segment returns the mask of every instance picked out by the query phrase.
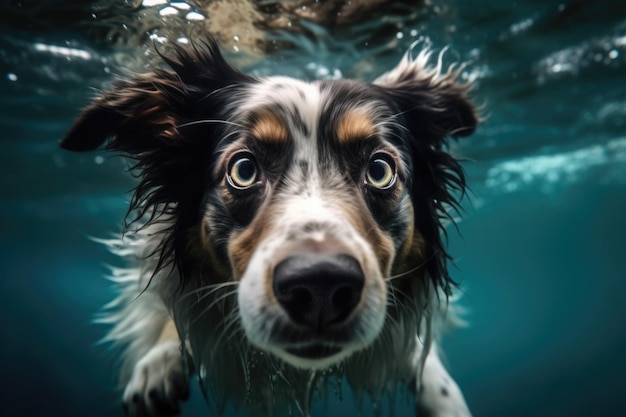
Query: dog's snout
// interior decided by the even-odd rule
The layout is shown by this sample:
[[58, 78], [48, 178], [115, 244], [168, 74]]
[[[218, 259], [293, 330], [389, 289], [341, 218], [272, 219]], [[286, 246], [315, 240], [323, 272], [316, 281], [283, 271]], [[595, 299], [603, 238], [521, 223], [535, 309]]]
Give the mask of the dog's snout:
[[305, 254], [288, 257], [275, 267], [273, 281], [273, 290], [278, 301], [295, 323], [305, 326], [316, 332], [321, 332], [328, 326], [340, 323], [347, 319], [359, 302], [364, 285], [365, 278], [359, 262], [351, 256], [343, 254], [331, 255]]

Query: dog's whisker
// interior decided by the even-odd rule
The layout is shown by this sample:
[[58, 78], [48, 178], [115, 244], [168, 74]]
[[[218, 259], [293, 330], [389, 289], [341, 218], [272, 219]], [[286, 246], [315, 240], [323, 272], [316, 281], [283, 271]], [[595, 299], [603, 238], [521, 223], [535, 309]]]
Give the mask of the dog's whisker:
[[232, 137], [235, 136], [242, 136], [242, 131], [238, 130], [234, 130], [229, 133], [225, 135], [222, 139], [222, 141], [226, 142], [227, 141]]
[[[237, 283], [223, 283], [219, 284], [211, 285], [196, 289], [182, 296], [174, 301], [175, 306], [184, 306], [186, 303], [190, 303], [190, 305], [196, 305], [200, 303], [207, 298], [219, 291], [233, 286], [237, 287]], [[192, 297], [196, 297], [192, 300], [188, 299]]]
[[[229, 333], [229, 330], [235, 326], [240, 323], [238, 309], [233, 309], [230, 315], [224, 321], [220, 333], [214, 342], [216, 346], [219, 346], [223, 339], [225, 335]], [[235, 335], [240, 332], [230, 332], [230, 335], [223, 341], [226, 343]]]
[[[226, 339], [224, 341], [225, 344], [227, 344], [233, 339], [238, 336], [241, 337], [242, 341], [245, 340], [245, 334], [240, 326], [240, 322], [238, 315], [234, 315], [232, 319], [228, 321], [224, 327], [224, 331], [222, 332], [222, 336], [227, 335]], [[233, 328], [235, 328], [235, 331], [232, 331]]]
[[201, 102], [206, 100], [216, 95], [223, 93], [229, 89], [235, 88], [237, 84], [231, 84], [211, 91], [204, 96], [199, 100]]
[[190, 297], [203, 293], [207, 292], [210, 294], [215, 291], [232, 286], [238, 286], [240, 282], [234, 281], [227, 281], [223, 282], [205, 285], [194, 289], [186, 293], [176, 300], [181, 301], [185, 300]]
[[[387, 302], [387, 305], [394, 308], [397, 312], [399, 309], [399, 307], [404, 307], [404, 305], [402, 305], [402, 301], [398, 298], [397, 293], [401, 293], [399, 292], [401, 291], [393, 286], [389, 286], [389, 294]], [[401, 304], [400, 306], [398, 305]]]
[[[393, 291], [388, 302], [395, 310], [396, 312], [409, 311], [413, 308], [413, 301], [409, 295], [401, 291], [396, 288]], [[386, 313], [390, 314], [389, 312]]]
[[430, 256], [421, 263], [414, 267], [408, 270], [395, 275], [394, 275], [384, 278], [387, 282], [397, 279], [405, 277], [409, 275], [418, 271], [435, 258], [437, 254], [437, 251], [434, 251]]
[[177, 128], [181, 128], [186, 127], [202, 124], [223, 124], [238, 127], [243, 129], [245, 127], [241, 124], [237, 123], [231, 121], [215, 119], [201, 119], [203, 120], [199, 120], [187, 122], [176, 126]]
[[203, 318], [204, 315], [206, 314], [215, 306], [226, 300], [228, 298], [233, 296], [237, 294], [237, 290], [233, 290], [220, 295], [214, 299], [212, 301], [206, 308], [205, 306], [189, 324], [193, 324], [197, 321]]
[[232, 287], [236, 287], [240, 284], [237, 282], [230, 282], [226, 282], [206, 285], [198, 288], [194, 289], [180, 297], [177, 301], [186, 301], [187, 298], [195, 296], [198, 297], [204, 297], [222, 289]]
[[[387, 119], [389, 120], [383, 120], [375, 124], [374, 126], [379, 129], [389, 127], [394, 127], [400, 130], [400, 131], [407, 132], [409, 131], [407, 127], [396, 121]], [[394, 129], [388, 129], [388, 132], [393, 135], [400, 138], [401, 136], [394, 132]]]

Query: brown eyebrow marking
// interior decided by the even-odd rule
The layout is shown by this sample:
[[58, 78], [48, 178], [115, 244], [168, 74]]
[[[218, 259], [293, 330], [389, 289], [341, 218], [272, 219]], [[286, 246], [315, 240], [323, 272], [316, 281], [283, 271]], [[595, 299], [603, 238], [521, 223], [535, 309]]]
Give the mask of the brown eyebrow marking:
[[289, 138], [289, 133], [286, 125], [282, 119], [277, 115], [270, 112], [264, 111], [254, 115], [251, 129], [250, 130], [252, 137], [260, 141], [275, 143], [286, 142]]
[[342, 115], [337, 125], [336, 136], [339, 143], [345, 143], [357, 140], [367, 139], [373, 136], [376, 131], [372, 118], [368, 111], [363, 109], [359, 109], [355, 110], [351, 110]]

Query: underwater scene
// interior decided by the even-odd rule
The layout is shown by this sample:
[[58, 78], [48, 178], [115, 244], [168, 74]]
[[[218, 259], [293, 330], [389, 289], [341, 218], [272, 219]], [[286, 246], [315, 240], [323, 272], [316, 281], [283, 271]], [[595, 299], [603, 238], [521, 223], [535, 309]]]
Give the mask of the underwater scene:
[[[149, 69], [158, 60], [158, 51], [171, 43], [189, 43], [195, 27], [214, 33], [230, 63], [253, 76], [284, 75], [308, 80], [350, 78], [370, 81], [395, 66], [407, 51], [434, 50], [433, 63], [465, 62], [460, 78], [475, 85], [470, 95], [480, 106], [483, 119], [475, 135], [451, 142], [451, 152], [462, 159], [470, 191], [463, 199], [457, 227], [448, 228], [451, 275], [460, 285], [466, 325], [447, 334], [442, 341], [446, 365], [476, 417], [626, 416], [626, 239], [626, 0], [499, 1], [427, 0], [404, 1], [100, 0], [12, 0], [0, 2], [0, 185], [0, 300], [1, 362], [0, 416], [72, 416], [109, 417], [123, 415], [121, 393], [117, 386], [119, 351], [99, 342], [109, 328], [93, 319], [116, 294], [106, 274], [121, 261], [95, 240], [120, 234], [135, 181], [124, 158], [106, 152], [70, 153], [58, 145], [82, 108], [117, 78]], [[373, 404], [365, 398], [354, 398], [344, 380], [313, 398], [312, 416], [416, 416], [414, 401], [404, 391]], [[182, 416], [213, 416], [194, 378], [190, 400], [182, 405]], [[227, 408], [225, 416], [246, 415]]]

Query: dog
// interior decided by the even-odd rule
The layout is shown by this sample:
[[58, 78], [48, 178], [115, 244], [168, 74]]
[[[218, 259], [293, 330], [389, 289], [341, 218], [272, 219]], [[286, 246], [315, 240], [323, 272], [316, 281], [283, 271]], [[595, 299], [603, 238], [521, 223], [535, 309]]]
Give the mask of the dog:
[[121, 373], [124, 407], [128, 416], [166, 416], [180, 414], [180, 405], [189, 395], [189, 376], [196, 374], [206, 397], [220, 413], [229, 405], [257, 416], [295, 412], [309, 416], [313, 392], [345, 380], [357, 397], [367, 393], [374, 401], [404, 386], [414, 394], [419, 415], [446, 417], [471, 416], [462, 392], [443, 366], [438, 343], [443, 329], [456, 320], [453, 291], [457, 285], [448, 273], [443, 231], [467, 185], [459, 161], [449, 153], [447, 140], [473, 134], [480, 117], [469, 96], [471, 85], [459, 81], [461, 68], [429, 64], [431, 53], [423, 50], [414, 58], [410, 50], [395, 68], [370, 83], [354, 80], [303, 81], [283, 76], [256, 78], [238, 71], [224, 59], [214, 38], [206, 37], [161, 53], [165, 66], [117, 82], [83, 111], [60, 144], [71, 151], [90, 151], [103, 145], [130, 158], [138, 182], [131, 200], [124, 237], [105, 241], [112, 251], [129, 261], [128, 268], [113, 269], [113, 279], [121, 289], [102, 320], [113, 325], [106, 339], [125, 348]]

